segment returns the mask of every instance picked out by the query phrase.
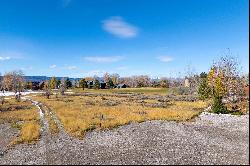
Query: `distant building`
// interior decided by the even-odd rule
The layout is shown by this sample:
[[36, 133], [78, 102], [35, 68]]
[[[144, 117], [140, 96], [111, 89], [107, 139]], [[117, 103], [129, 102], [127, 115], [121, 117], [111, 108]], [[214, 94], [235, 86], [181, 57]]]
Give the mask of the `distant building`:
[[32, 84], [32, 85], [31, 89], [34, 90], [38, 90], [39, 88], [39, 84], [41, 83], [37, 81], [33, 81]]
[[89, 89], [95, 88], [94, 87], [94, 81], [87, 81], [88, 90]]
[[118, 83], [117, 88], [126, 88], [127, 87], [126, 84], [119, 84]]
[[43, 81], [42, 80], [39, 84], [39, 89], [42, 90], [44, 88], [45, 82]]
[[102, 82], [100, 84], [100, 89], [105, 89], [106, 87], [106, 83]]
[[190, 83], [189, 79], [186, 78], [184, 82], [184, 86], [186, 87], [190, 87]]

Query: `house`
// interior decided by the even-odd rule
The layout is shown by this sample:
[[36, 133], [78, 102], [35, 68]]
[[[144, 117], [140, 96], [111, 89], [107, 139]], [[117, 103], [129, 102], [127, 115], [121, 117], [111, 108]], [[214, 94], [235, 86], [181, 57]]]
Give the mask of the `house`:
[[102, 82], [100, 84], [100, 89], [105, 89], [106, 87], [106, 83]]
[[44, 88], [45, 82], [43, 81], [42, 80], [39, 84], [39, 89], [42, 90]]
[[87, 83], [88, 89], [92, 89], [94, 86], [94, 81], [87, 81]]
[[127, 87], [126, 84], [118, 84], [117, 86], [118, 90], [120, 88], [126, 88]]
[[31, 89], [34, 90], [38, 90], [39, 88], [39, 84], [41, 83], [37, 81], [33, 81], [32, 84], [32, 85]]

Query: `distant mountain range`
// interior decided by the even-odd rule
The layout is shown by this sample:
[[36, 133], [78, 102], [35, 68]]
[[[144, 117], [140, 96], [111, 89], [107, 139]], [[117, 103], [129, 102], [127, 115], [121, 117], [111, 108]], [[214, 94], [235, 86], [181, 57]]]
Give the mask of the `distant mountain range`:
[[[39, 82], [49, 80], [51, 79], [51, 77], [43, 76], [24, 76], [24, 77], [26, 81]], [[82, 78], [76, 78], [62, 77], [56, 77], [56, 79], [61, 80], [63, 78], [69, 78], [70, 81], [77, 81], [81, 79]]]

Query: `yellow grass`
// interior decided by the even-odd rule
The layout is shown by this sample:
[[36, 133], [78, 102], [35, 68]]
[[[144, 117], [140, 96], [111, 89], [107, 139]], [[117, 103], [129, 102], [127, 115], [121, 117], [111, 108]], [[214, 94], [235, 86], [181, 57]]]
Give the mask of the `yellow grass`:
[[12, 142], [12, 144], [27, 142], [31, 142], [38, 139], [39, 137], [40, 126], [39, 123], [39, 115], [37, 111], [37, 108], [30, 103], [32, 102], [24, 101], [17, 102], [13, 99], [7, 101], [5, 101], [7, 102], [0, 106], [0, 110], [2, 110], [0, 113], [0, 123], [9, 123], [13, 124], [10, 126], [20, 129], [19, 137], [15, 139]]
[[147, 87], [143, 87], [141, 88], [123, 88], [117, 89], [119, 88], [109, 89], [91, 89], [85, 88], [84, 90], [81, 88], [75, 88], [71, 90], [74, 92], [85, 92], [102, 93], [118, 93], [116, 92], [123, 93], [144, 93], [148, 95], [155, 95], [153, 94], [162, 95], [166, 95], [168, 91], [168, 88], [159, 88]]
[[40, 129], [40, 125], [35, 121], [28, 121], [30, 122], [25, 122], [22, 126], [21, 130], [20, 135], [16, 140], [14, 140], [13, 144], [20, 143], [30, 143], [34, 141], [39, 139], [40, 133], [39, 134]]
[[16, 102], [13, 98], [12, 100], [8, 100], [4, 105], [0, 106], [0, 110], [2, 109], [6, 110], [7, 108], [7, 111], [0, 112], [0, 123], [2, 123], [6, 122], [11, 123], [21, 121], [25, 121], [38, 120], [39, 118], [39, 116], [35, 106], [31, 105], [31, 103], [26, 101]]
[[[105, 96], [104, 98], [99, 96], [98, 97], [78, 96], [68, 96], [66, 97], [61, 97], [57, 98], [51, 97], [51, 99], [46, 99], [43, 97], [34, 97], [34, 99], [44, 103], [52, 109], [56, 114], [63, 124], [68, 133], [78, 137], [82, 137], [86, 131], [94, 129], [99, 129], [112, 128], [120, 125], [124, 125], [133, 122], [142, 122], [148, 120], [170, 120], [181, 121], [188, 120], [197, 115], [201, 112], [203, 108], [207, 107], [207, 103], [201, 101], [195, 102], [174, 102], [166, 108], [160, 108], [146, 107], [140, 104], [135, 101], [126, 101], [124, 97], [109, 97]], [[120, 102], [118, 105], [112, 106], [108, 106], [103, 103], [111, 101]]]

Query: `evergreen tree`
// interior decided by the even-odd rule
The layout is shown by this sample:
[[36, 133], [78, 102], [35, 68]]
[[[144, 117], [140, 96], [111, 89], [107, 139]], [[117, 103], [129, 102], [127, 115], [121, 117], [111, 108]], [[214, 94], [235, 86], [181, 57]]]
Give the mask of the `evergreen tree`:
[[109, 79], [109, 81], [107, 83], [107, 87], [109, 88], [113, 88], [114, 84], [112, 80], [113, 79]]
[[94, 88], [97, 89], [101, 88], [100, 87], [100, 83], [98, 79], [97, 79], [93, 82], [96, 82], [94, 84]]
[[79, 83], [79, 87], [84, 89], [83, 90], [85, 89], [83, 88], [87, 88], [87, 83], [85, 79], [84, 78], [80, 80]]
[[208, 84], [207, 78], [202, 78], [201, 82], [200, 83], [198, 88], [198, 92], [200, 99], [204, 100], [209, 98], [211, 94], [211, 89]]
[[215, 113], [220, 113], [224, 114], [228, 113], [227, 107], [223, 104], [222, 100], [222, 96], [217, 96], [219, 95], [215, 96], [214, 95], [213, 100], [212, 111]]
[[207, 78], [207, 73], [203, 72], [200, 73], [200, 78], [203, 79], [203, 78]]
[[67, 89], [72, 87], [72, 83], [69, 79], [68, 77], [65, 82], [66, 83], [66, 87]]

